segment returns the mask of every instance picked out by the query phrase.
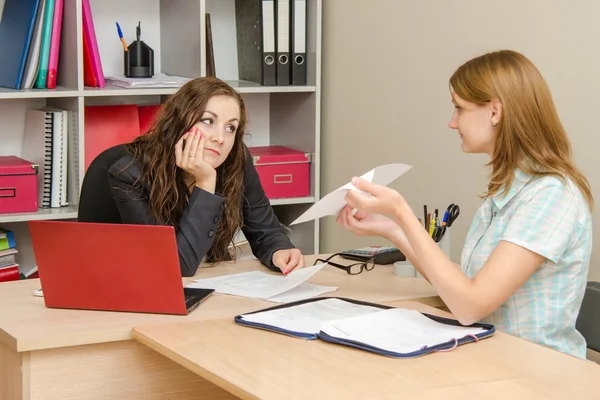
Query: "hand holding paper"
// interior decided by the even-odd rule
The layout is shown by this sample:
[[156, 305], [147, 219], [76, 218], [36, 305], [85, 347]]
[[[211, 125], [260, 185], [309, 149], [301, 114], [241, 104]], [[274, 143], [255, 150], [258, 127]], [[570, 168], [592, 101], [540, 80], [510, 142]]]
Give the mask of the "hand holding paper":
[[[292, 225], [320, 218], [329, 215], [337, 216], [346, 204], [345, 197], [348, 190], [359, 190], [350, 182], [349, 182], [325, 196], [289, 225]], [[360, 177], [366, 180], [366, 181], [381, 185], [386, 186], [412, 168], [413, 167], [405, 164], [386, 164], [371, 170]]]

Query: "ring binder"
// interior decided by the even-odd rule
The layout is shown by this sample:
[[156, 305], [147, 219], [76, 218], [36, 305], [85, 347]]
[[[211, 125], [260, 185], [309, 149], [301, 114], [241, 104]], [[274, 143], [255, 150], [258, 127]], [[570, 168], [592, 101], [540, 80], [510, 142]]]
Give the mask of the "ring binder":
[[[478, 322], [467, 327], [463, 326], [456, 320], [424, 313], [392, 307], [384, 305], [339, 297], [320, 297], [288, 303], [236, 316], [234, 322], [243, 326], [258, 328], [309, 340], [320, 339], [332, 343], [348, 346], [386, 356], [397, 358], [415, 357], [438, 351], [450, 351], [461, 345], [478, 341], [493, 335], [495, 331], [495, 326]], [[443, 330], [447, 327], [447, 332], [442, 332], [441, 336], [450, 335], [454, 332], [462, 334], [459, 338], [454, 336], [442, 341], [436, 340], [434, 344], [427, 344], [431, 339], [423, 337], [423, 345], [416, 346], [411, 342], [406, 347], [412, 346], [414, 350], [404, 352], [391, 350], [390, 348], [403, 346], [377, 345], [371, 344], [367, 341], [354, 338], [346, 332], [339, 335], [334, 334], [335, 330], [335, 324], [346, 323], [353, 323], [357, 326], [377, 327], [377, 323], [366, 320], [378, 318], [392, 324], [396, 321], [397, 326], [416, 326], [415, 321], [407, 319], [416, 315], [427, 324], [435, 323], [435, 329]], [[357, 305], [379, 309], [360, 313], [356, 316], [336, 316], [330, 321], [319, 324], [321, 327], [312, 332], [287, 329], [275, 323], [273, 318], [267, 318], [271, 323], [260, 322], [255, 318], [244, 318], [253, 314], [266, 313], [272, 311], [288, 309], [316, 302], [326, 301], [331, 299]], [[400, 316], [406, 311], [407, 320], [394, 320]], [[398, 311], [397, 315], [392, 315], [388, 313]], [[410, 333], [420, 333], [415, 331]]]

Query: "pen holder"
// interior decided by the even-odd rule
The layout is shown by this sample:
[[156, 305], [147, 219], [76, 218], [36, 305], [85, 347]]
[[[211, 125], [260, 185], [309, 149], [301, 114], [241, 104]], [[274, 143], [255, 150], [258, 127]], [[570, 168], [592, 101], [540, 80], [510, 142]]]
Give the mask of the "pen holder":
[[151, 48], [142, 41], [133, 41], [128, 47], [128, 51], [124, 51], [124, 76], [131, 78], [151, 78], [154, 74], [154, 50]]
[[442, 238], [438, 244], [442, 251], [451, 259], [451, 233], [452, 229], [449, 227], [447, 227]]

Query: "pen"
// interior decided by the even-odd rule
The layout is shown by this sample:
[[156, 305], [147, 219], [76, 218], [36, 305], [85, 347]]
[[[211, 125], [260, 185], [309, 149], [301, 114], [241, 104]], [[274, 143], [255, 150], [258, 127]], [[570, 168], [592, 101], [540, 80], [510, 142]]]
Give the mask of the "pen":
[[442, 226], [446, 226], [448, 218], [448, 211], [446, 210], [443, 218], [442, 225]]
[[123, 37], [122, 31], [120, 27], [118, 22], [116, 22], [116, 25], [118, 32], [119, 37], [123, 45], [124, 51], [127, 52], [128, 50], [128, 48], [125, 41]]

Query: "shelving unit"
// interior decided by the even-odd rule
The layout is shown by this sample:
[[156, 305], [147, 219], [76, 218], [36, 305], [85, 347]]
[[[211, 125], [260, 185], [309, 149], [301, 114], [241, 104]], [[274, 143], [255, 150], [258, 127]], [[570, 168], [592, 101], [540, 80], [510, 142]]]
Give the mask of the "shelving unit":
[[[281, 222], [287, 225], [319, 199], [321, 62], [321, 20], [322, 0], [307, 0], [307, 86], [261, 86], [252, 82], [239, 81], [237, 74], [237, 46], [235, 34], [235, 0], [91, 0], [92, 14], [105, 77], [122, 74], [122, 46], [117, 35], [115, 22], [119, 21], [128, 44], [133, 40], [137, 23], [141, 23], [141, 39], [155, 50], [155, 72], [193, 78], [206, 75], [205, 58], [205, 14], [210, 12], [215, 60], [216, 75], [227, 82], [241, 94], [246, 104], [249, 116], [248, 135], [245, 140], [248, 146], [283, 145], [313, 154], [311, 165], [310, 196], [301, 198], [273, 199], [271, 203]], [[76, 139], [68, 144], [76, 147], [77, 174], [68, 178], [77, 180], [78, 191], [68, 199], [70, 206], [57, 209], [42, 209], [34, 213], [0, 214], [0, 225], [15, 232], [21, 272], [28, 270], [35, 264], [27, 224], [31, 220], [76, 220], [79, 191], [84, 175], [84, 107], [90, 105], [119, 104], [159, 104], [178, 89], [171, 88], [127, 89], [111, 86], [101, 89], [83, 86], [82, 0], [65, 0], [57, 88], [53, 90], [15, 90], [0, 88], [0, 155], [21, 155], [26, 113], [28, 109], [52, 106], [69, 110], [75, 115], [68, 134]], [[292, 241], [306, 254], [318, 253], [319, 233], [318, 221], [292, 226]]]

